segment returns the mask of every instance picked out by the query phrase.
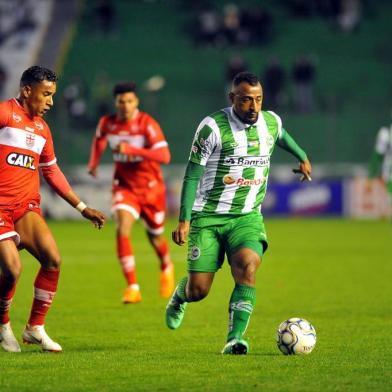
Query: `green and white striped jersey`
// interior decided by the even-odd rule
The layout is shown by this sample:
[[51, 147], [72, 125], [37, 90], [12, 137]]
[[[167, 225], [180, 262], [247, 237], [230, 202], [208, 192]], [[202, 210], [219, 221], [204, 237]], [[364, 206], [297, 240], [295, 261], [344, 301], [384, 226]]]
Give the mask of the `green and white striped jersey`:
[[382, 173], [382, 178], [387, 182], [392, 182], [392, 124], [388, 127], [382, 127], [379, 131], [377, 135], [375, 146], [375, 151], [379, 154], [383, 156]]
[[192, 211], [222, 214], [241, 214], [259, 210], [265, 196], [270, 167], [270, 160], [277, 138], [282, 136], [282, 125], [280, 117], [272, 112], [260, 111], [257, 123], [251, 125], [245, 124], [237, 116], [229, 106], [205, 118], [198, 127], [193, 142], [189, 160], [206, 167], [198, 186], [196, 197]]

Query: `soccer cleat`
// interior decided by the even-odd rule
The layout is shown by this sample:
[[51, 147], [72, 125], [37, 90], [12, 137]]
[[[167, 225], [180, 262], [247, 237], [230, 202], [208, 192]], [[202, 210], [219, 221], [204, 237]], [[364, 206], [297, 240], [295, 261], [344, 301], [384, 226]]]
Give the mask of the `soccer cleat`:
[[177, 329], [181, 324], [185, 313], [186, 305], [187, 307], [187, 302], [183, 302], [183, 303], [178, 302], [176, 291], [175, 291], [171, 298], [166, 307], [166, 325], [171, 329]]
[[124, 304], [136, 303], [141, 302], [142, 299], [140, 290], [138, 285], [136, 284], [132, 284], [124, 290], [124, 292], [122, 300]]
[[10, 322], [9, 322], [5, 324], [0, 324], [0, 344], [3, 349], [8, 352], [21, 352], [21, 350], [18, 342], [15, 337], [11, 328]]
[[26, 325], [22, 335], [23, 341], [26, 344], [35, 344], [40, 345], [43, 351], [50, 352], [61, 352], [62, 348], [59, 344], [53, 341], [47, 334], [45, 330], [43, 325], [36, 325], [34, 326]]
[[249, 350], [249, 346], [247, 342], [245, 340], [241, 339], [233, 339], [228, 342], [227, 342], [222, 351], [222, 354], [243, 355], [247, 354]]
[[174, 268], [173, 264], [168, 265], [163, 271], [160, 272], [160, 296], [164, 298], [169, 298], [173, 292], [174, 288]]

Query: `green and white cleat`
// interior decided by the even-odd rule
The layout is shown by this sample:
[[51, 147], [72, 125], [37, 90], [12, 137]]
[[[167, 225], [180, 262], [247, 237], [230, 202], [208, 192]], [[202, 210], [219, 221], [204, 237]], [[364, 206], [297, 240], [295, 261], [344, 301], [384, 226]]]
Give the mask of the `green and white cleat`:
[[249, 345], [245, 340], [241, 339], [237, 339], [235, 338], [226, 343], [222, 351], [222, 354], [242, 355], [246, 355], [248, 353], [249, 349]]
[[181, 324], [185, 313], [186, 305], [187, 307], [187, 302], [180, 303], [177, 298], [176, 291], [175, 291], [171, 298], [166, 307], [166, 324], [168, 328], [173, 329], [177, 329]]

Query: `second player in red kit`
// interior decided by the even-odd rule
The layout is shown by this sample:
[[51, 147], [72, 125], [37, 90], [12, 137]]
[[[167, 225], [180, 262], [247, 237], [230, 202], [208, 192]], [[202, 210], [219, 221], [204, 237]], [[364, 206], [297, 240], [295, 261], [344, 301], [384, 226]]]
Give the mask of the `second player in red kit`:
[[141, 218], [144, 222], [149, 240], [155, 251], [160, 261], [160, 296], [169, 297], [174, 289], [174, 272], [169, 253], [168, 242], [163, 236], [166, 204], [165, 195], [165, 186], [160, 165], [170, 163], [170, 152], [163, 133], [158, 123], [149, 115], [138, 109], [139, 101], [134, 82], [115, 85], [113, 92], [117, 114], [103, 116], [99, 121], [92, 145], [89, 165], [89, 173], [95, 178], [97, 174], [97, 168], [101, 157], [108, 143], [113, 153], [113, 159], [115, 163], [112, 191], [112, 211], [116, 220], [117, 255], [127, 284], [123, 297], [123, 303], [136, 303], [141, 301], [141, 294], [136, 275], [135, 259], [130, 238], [132, 226], [137, 219]]

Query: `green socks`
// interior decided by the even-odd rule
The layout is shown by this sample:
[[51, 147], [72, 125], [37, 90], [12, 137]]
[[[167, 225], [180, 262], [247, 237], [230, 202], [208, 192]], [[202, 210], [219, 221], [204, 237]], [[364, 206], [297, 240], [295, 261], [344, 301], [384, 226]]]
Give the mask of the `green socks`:
[[230, 300], [229, 309], [229, 326], [228, 341], [229, 341], [235, 338], [237, 339], [241, 339], [245, 332], [247, 328], [249, 321], [251, 315], [255, 304], [256, 294], [256, 288], [240, 284], [236, 284], [231, 296]]
[[186, 286], [188, 279], [188, 277], [185, 277], [181, 279], [177, 286], [175, 294], [176, 295], [176, 299], [178, 303], [182, 303], [187, 302], [186, 297]]

